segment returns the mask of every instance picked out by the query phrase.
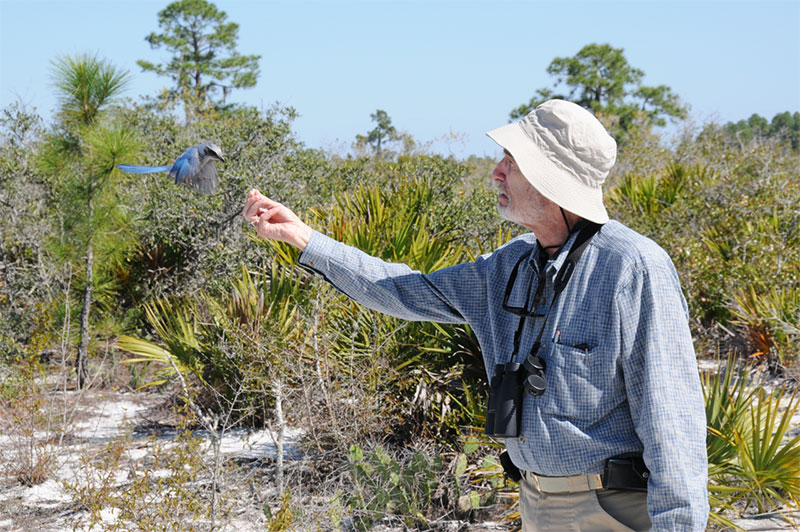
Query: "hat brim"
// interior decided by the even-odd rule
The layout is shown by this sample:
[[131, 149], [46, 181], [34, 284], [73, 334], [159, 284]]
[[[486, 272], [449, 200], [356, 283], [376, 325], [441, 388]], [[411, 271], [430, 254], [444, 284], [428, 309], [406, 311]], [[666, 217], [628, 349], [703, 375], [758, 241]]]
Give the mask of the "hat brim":
[[603, 203], [602, 187], [589, 187], [581, 182], [567, 169], [557, 166], [524, 132], [518, 121], [495, 129], [485, 133], [493, 140], [511, 154], [527, 181], [544, 196], [566, 210], [593, 222], [601, 224], [608, 222], [609, 218]]

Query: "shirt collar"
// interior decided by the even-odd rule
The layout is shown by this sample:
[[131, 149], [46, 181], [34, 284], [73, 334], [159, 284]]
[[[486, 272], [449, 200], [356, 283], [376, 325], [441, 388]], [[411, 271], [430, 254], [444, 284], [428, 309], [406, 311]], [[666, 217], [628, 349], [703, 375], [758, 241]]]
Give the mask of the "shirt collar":
[[539, 275], [541, 272], [540, 265], [542, 256], [546, 257], [546, 261], [544, 267], [545, 272], [551, 280], [559, 270], [565, 261], [569, 250], [577, 237], [579, 231], [573, 231], [567, 240], [557, 251], [552, 257], [548, 257], [542, 246], [537, 239], [536, 247], [531, 255], [530, 265]]

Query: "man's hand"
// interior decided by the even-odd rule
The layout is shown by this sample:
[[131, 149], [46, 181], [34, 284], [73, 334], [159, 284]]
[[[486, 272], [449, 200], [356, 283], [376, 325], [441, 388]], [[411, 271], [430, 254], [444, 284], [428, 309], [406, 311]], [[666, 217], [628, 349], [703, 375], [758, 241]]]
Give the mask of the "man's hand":
[[251, 189], [249, 193], [242, 212], [242, 216], [255, 227], [260, 237], [287, 242], [303, 252], [311, 236], [313, 230], [298, 218], [292, 211], [283, 205], [268, 198], [255, 189]]

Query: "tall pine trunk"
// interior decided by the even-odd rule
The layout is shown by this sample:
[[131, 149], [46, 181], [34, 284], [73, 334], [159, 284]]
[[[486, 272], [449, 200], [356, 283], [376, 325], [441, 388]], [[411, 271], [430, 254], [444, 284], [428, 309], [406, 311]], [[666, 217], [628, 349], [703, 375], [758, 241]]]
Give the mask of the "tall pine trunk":
[[[77, 377], [77, 387], [82, 390], [88, 379], [89, 316], [92, 299], [93, 267], [93, 247], [90, 235], [86, 253], [86, 283], [84, 291], [83, 303], [81, 311], [80, 326], [80, 340], [75, 365]], [[93, 215], [93, 206], [91, 198], [88, 203], [90, 221]]]

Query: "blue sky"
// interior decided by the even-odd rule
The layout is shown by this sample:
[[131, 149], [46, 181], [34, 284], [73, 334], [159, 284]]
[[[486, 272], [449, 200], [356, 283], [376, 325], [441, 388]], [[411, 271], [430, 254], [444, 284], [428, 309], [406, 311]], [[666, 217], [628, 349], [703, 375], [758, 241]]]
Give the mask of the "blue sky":
[[[690, 107], [694, 121], [735, 121], [757, 113], [769, 119], [782, 111], [800, 111], [800, 1], [582, 1], [541, 2], [477, 1], [215, 1], [239, 27], [239, 52], [261, 55], [261, 72], [257, 88], [233, 92], [231, 100], [268, 108], [275, 102], [295, 107], [300, 115], [293, 128], [306, 145], [343, 152], [357, 135], [371, 129], [370, 113], [379, 108], [387, 111], [395, 126], [425, 143], [454, 132], [461, 140], [453, 143], [437, 142], [437, 149], [463, 155], [497, 155], [497, 148], [483, 133], [507, 122], [510, 110], [529, 100], [536, 90], [554, 83], [545, 68], [554, 57], [575, 55], [586, 43], [608, 43], [623, 50], [630, 64], [645, 71], [645, 85], [669, 85]], [[63, 54], [96, 53], [132, 73], [133, 81], [125, 96], [153, 95], [170, 81], [139, 69], [137, 58], [157, 63], [169, 58], [165, 51], [151, 49], [144, 37], [158, 30], [157, 14], [169, 1], [113, 0], [98, 1], [0, 0], [0, 108], [18, 99], [47, 118], [56, 106], [49, 61]]]

